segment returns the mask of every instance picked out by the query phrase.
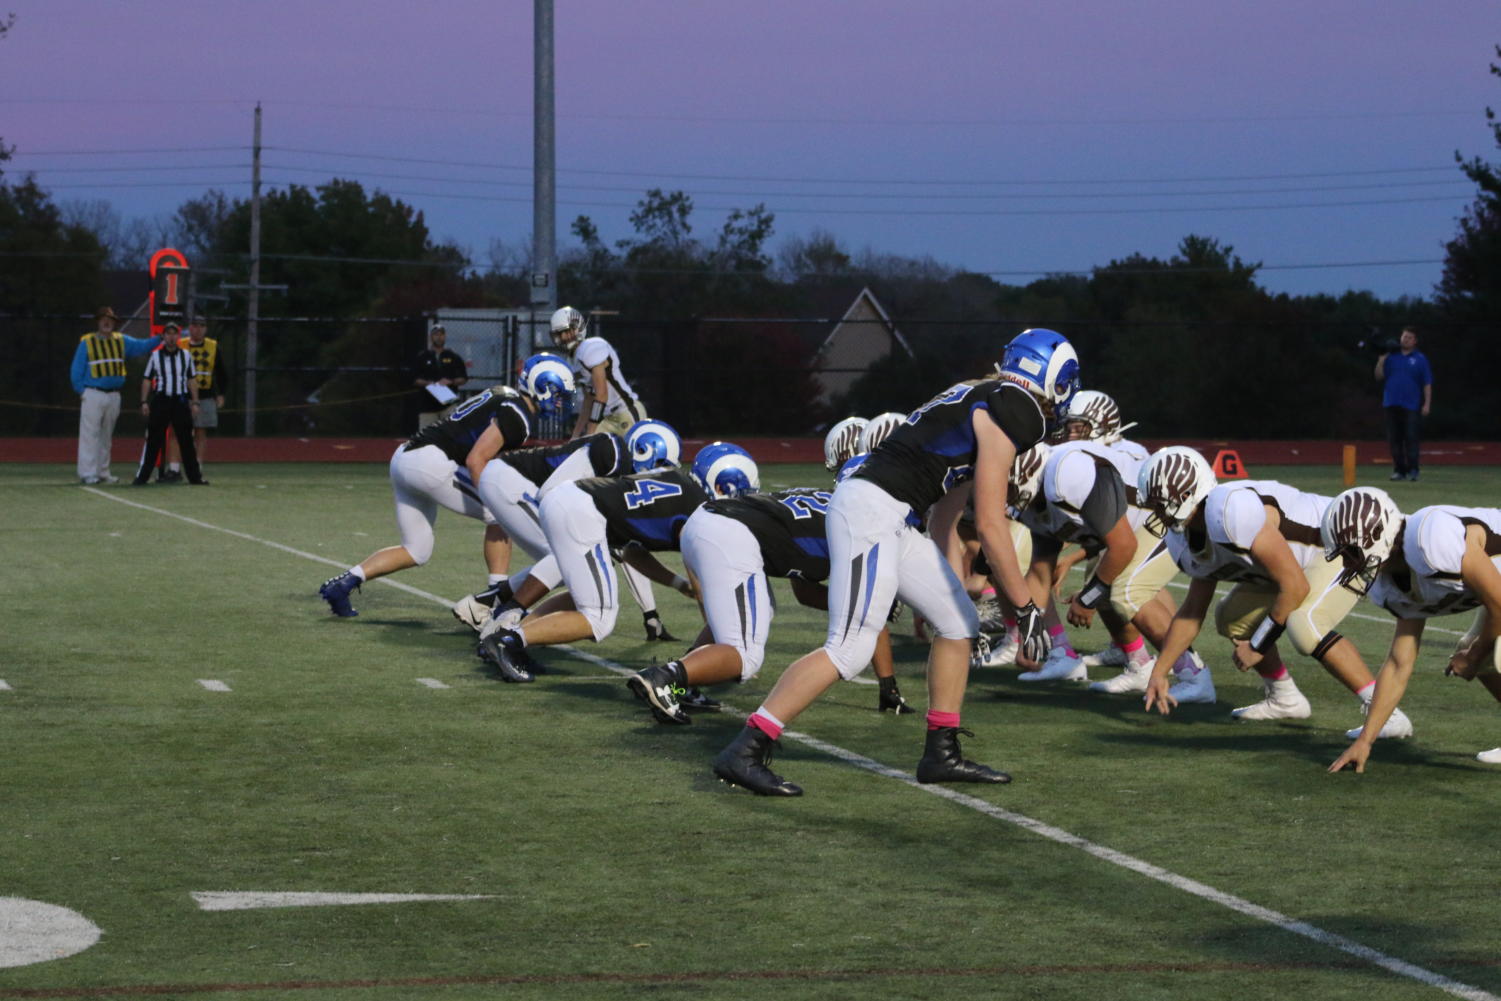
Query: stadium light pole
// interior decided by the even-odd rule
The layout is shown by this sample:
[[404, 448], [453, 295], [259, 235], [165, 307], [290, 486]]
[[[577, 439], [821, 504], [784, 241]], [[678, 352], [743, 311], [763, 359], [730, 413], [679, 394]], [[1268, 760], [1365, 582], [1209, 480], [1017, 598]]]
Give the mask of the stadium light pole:
[[538, 324], [545, 321], [557, 307], [556, 270], [555, 139], [553, 16], [553, 0], [534, 0], [534, 238], [533, 271], [531, 278], [531, 312], [530, 351], [538, 350]]

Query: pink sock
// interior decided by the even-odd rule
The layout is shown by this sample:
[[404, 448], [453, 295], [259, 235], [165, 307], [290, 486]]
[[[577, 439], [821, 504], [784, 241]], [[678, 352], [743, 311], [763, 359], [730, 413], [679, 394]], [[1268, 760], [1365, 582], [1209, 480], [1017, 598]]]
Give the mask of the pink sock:
[[1285, 665], [1279, 665], [1275, 671], [1270, 670], [1258, 665], [1256, 669], [1258, 674], [1265, 679], [1271, 681], [1278, 681], [1289, 677], [1290, 675]]
[[1360, 688], [1356, 693], [1359, 698], [1363, 701], [1369, 703], [1373, 696], [1375, 688], [1375, 680]]
[[929, 710], [926, 715], [927, 727], [929, 731], [945, 728], [957, 728], [960, 724], [960, 713], [953, 713], [941, 712], [934, 710]]
[[1139, 635], [1133, 642], [1123, 645], [1116, 644], [1125, 654], [1128, 663], [1134, 665], [1142, 664], [1151, 659], [1150, 653], [1147, 649], [1145, 639]]
[[776, 718], [759, 709], [747, 719], [747, 725], [759, 730], [774, 739], [779, 739], [784, 727]]
[[1061, 625], [1050, 627], [1049, 632], [1053, 647], [1062, 646], [1070, 657], [1076, 656], [1076, 652], [1067, 638], [1065, 628]]

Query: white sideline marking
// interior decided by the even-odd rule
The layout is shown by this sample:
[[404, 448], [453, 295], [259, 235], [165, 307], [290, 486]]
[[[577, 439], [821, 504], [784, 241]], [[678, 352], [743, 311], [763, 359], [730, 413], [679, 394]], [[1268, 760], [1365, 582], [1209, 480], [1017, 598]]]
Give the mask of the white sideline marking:
[[39, 901], [15, 897], [0, 897], [0, 968], [19, 967], [64, 958], [84, 951], [96, 943], [102, 935], [101, 929], [82, 914], [67, 908]]
[[0, 679], [0, 691], [9, 691], [13, 690], [9, 684], [2, 679]]
[[407, 902], [460, 901], [494, 899], [493, 895], [301, 892], [281, 892], [259, 891], [238, 892], [196, 891], [190, 894], [202, 911], [223, 911], [301, 907], [335, 906], [401, 903]]
[[416, 678], [417, 682], [422, 685], [431, 689], [447, 689], [451, 687], [440, 680], [432, 678]]
[[[1376, 965], [1398, 976], [1411, 979], [1469, 1001], [1501, 1001], [1501, 997], [1303, 922], [1107, 847], [1100, 845], [1038, 820], [1002, 808], [976, 797], [940, 786], [919, 784], [912, 775], [800, 732], [788, 730], [782, 736], [828, 754], [871, 773], [903, 782], [914, 789], [953, 802], [1142, 875], [1220, 906]], [[337, 566], [345, 564], [264, 539], [121, 498], [85, 486], [85, 490], [114, 501], [267, 546], [314, 561]], [[593, 653], [567, 645], [551, 647], [624, 677], [635, 673], [631, 669]], [[453, 603], [448, 599], [395, 582], [390, 584], [449, 608]], [[204, 909], [228, 909], [207, 907], [199, 897], [241, 897], [245, 894], [192, 894]], [[383, 896], [356, 894], [313, 894], [317, 897]], [[743, 713], [726, 704], [726, 713], [743, 717]], [[259, 894], [263, 897], [292, 897], [300, 894]], [[1380, 617], [1360, 615], [1363, 619], [1380, 622], [1388, 621]], [[312, 906], [299, 904], [268, 904], [263, 906]], [[474, 899], [461, 896], [424, 899]], [[1461, 635], [1455, 630], [1436, 630]]]
[[223, 681], [208, 679], [198, 679], [198, 683], [206, 690], [218, 692], [230, 692], [231, 688]]

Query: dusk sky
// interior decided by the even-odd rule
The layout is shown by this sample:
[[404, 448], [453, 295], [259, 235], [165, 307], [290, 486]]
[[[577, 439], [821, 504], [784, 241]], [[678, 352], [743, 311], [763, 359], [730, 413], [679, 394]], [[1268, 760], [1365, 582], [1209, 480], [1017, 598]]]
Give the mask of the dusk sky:
[[[1187, 233], [1214, 237], [1265, 268], [1259, 281], [1273, 291], [1429, 296], [1440, 273], [1443, 248], [1475, 190], [1453, 164], [1454, 151], [1498, 160], [1483, 109], [1501, 106], [1501, 82], [1487, 72], [1501, 38], [1501, 8], [1492, 0], [1167, 0], [1130, 4], [1112, 0], [758, 1], [556, 0], [559, 246], [576, 214], [591, 215], [609, 242], [629, 235], [630, 208], [647, 188], [683, 189], [695, 198], [694, 235], [712, 239], [729, 209], [764, 203], [777, 216], [773, 249], [785, 238], [826, 229], [851, 249], [924, 256], [1020, 285], [1048, 271], [1083, 271], [1135, 252], [1167, 258]], [[253, 104], [264, 105], [264, 180], [273, 187], [351, 177], [422, 209], [435, 238], [452, 239], [484, 261], [492, 238], [523, 246], [531, 236], [532, 3], [528, 0], [433, 0], [419, 5], [347, 0], [167, 3], [156, 0], [11, 0], [17, 23], [0, 45], [0, 138], [17, 149], [6, 176], [32, 171], [58, 201], [106, 199], [127, 219], [162, 216], [211, 187], [247, 198]]]

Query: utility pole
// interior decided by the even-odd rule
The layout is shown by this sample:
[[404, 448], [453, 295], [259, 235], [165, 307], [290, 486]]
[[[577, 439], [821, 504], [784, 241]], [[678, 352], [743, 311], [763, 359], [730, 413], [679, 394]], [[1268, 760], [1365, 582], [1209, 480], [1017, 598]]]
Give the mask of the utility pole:
[[245, 403], [244, 433], [248, 437], [255, 435], [255, 418], [257, 402], [256, 391], [258, 356], [258, 303], [260, 280], [260, 205], [262, 126], [262, 110], [259, 101], [255, 107], [254, 124], [250, 240], [250, 263], [246, 352]]
[[530, 351], [539, 348], [538, 324], [545, 323], [557, 306], [556, 269], [555, 119], [553, 0], [534, 0], [534, 236], [533, 271], [531, 279], [531, 312]]

